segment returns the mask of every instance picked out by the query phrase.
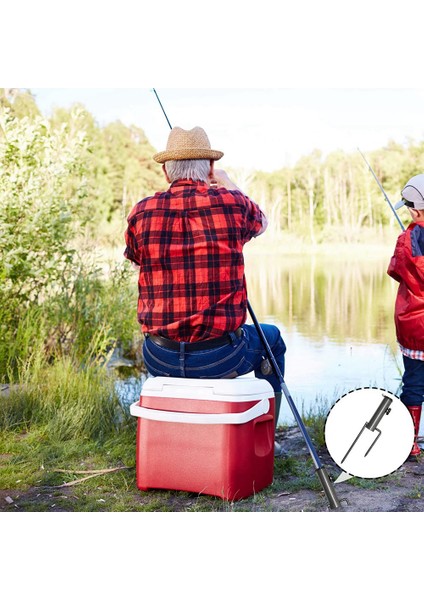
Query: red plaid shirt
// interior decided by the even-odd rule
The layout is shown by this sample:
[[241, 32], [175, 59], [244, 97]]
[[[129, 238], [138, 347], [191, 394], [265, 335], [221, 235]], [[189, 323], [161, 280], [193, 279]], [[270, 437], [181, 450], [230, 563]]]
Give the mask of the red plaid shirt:
[[178, 180], [171, 185], [168, 191], [156, 194], [137, 203], [130, 213], [125, 238], [127, 246], [124, 255], [131, 261], [140, 266], [139, 283], [138, 318], [144, 333], [159, 335], [179, 341], [193, 342], [218, 337], [235, 330], [246, 321], [247, 295], [242, 249], [245, 243], [262, 231], [266, 220], [258, 206], [239, 191], [208, 187], [206, 183], [192, 180]]

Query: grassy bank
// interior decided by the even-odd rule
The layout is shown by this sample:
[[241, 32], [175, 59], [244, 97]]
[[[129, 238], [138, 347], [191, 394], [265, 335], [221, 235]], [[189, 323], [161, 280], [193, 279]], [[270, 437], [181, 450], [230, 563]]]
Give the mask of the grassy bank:
[[0, 476], [0, 511], [26, 512], [123, 512], [182, 512], [263, 511], [269, 510], [269, 500], [277, 493], [293, 493], [303, 488], [320, 492], [320, 484], [315, 477], [311, 461], [304, 461], [292, 458], [276, 459], [274, 482], [270, 487], [251, 497], [237, 502], [230, 502], [217, 498], [183, 492], [154, 490], [141, 492], [136, 488], [135, 473], [135, 436], [128, 431], [123, 435], [110, 437], [100, 444], [93, 442], [75, 440], [57, 444], [47, 440], [43, 429], [37, 429], [32, 432], [19, 435], [1, 434], [0, 439], [0, 462], [2, 472]]
[[[44, 363], [30, 369], [31, 377], [2, 391], [0, 395], [0, 512], [287, 512], [300, 511], [321, 512], [329, 509], [304, 440], [297, 425], [278, 427], [277, 438], [284, 450], [283, 457], [274, 459], [274, 479], [271, 485], [248, 498], [234, 502], [187, 492], [160, 490], [139, 491], [136, 482], [136, 419], [130, 416], [128, 409], [122, 406], [116, 393], [116, 378], [105, 365], [77, 365], [67, 357], [47, 367]], [[349, 496], [352, 507], [348, 510], [420, 510], [423, 491], [416, 476], [423, 474], [420, 462], [380, 479], [367, 480], [354, 478], [338, 486], [340, 497]], [[335, 480], [341, 472], [326, 451], [324, 430], [328, 402], [321, 398], [314, 406], [301, 416], [317, 451], [330, 476]]]
[[[112, 382], [104, 371], [102, 379], [97, 379], [99, 372], [88, 374], [80, 381], [77, 372], [69, 370], [61, 375], [61, 383], [54, 398], [40, 400], [41, 387], [14, 390], [8, 397], [2, 396], [0, 444], [0, 511], [37, 512], [43, 511], [96, 512], [132, 511], [136, 512], [205, 511], [261, 511], [272, 510], [272, 500], [276, 495], [293, 493], [301, 489], [307, 489], [319, 495], [320, 485], [315, 476], [311, 460], [288, 455], [275, 461], [274, 481], [271, 486], [250, 498], [233, 503], [217, 498], [182, 492], [153, 490], [142, 492], [137, 489], [135, 464], [136, 442], [136, 420], [122, 408], [113, 393]], [[309, 414], [305, 419], [315, 443], [319, 445], [323, 437], [323, 416]], [[88, 391], [87, 380], [96, 381], [97, 393], [91, 388], [91, 404], [84, 395], [84, 391]], [[291, 427], [280, 428], [278, 435], [284, 441]], [[81, 414], [81, 420], [74, 417]]]
[[[148, 512], [216, 512], [327, 512], [329, 508], [304, 441], [298, 427], [282, 427], [277, 430], [277, 439], [283, 445], [284, 455], [274, 460], [274, 479], [270, 486], [246, 499], [234, 502], [187, 492], [161, 490], [139, 491], [136, 486], [135, 449], [136, 440], [135, 419], [123, 419], [117, 428], [96, 440], [85, 434], [59, 440], [48, 424], [35, 424], [30, 427], [17, 427], [0, 433], [0, 512]], [[370, 480], [354, 478], [336, 487], [344, 511], [421, 511], [423, 489], [416, 476], [422, 476], [424, 463], [414, 462], [385, 477]], [[302, 416], [312, 440], [330, 476], [335, 480], [341, 470], [333, 463], [322, 444], [324, 419], [322, 414]]]

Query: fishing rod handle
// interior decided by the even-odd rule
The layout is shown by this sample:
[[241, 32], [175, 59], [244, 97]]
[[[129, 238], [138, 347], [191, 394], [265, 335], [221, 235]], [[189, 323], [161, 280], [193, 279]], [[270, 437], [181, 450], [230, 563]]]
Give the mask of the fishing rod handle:
[[281, 384], [284, 384], [284, 380], [281, 372], [268, 342], [259, 323], [253, 310], [250, 304], [249, 300], [247, 300], [247, 304], [248, 310], [257, 331], [263, 345], [265, 347], [266, 353], [275, 373]]

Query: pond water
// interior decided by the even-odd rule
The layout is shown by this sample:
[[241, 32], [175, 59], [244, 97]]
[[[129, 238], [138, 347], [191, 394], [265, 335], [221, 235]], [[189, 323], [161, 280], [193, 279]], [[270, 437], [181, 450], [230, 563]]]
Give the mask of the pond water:
[[[285, 382], [300, 413], [305, 414], [318, 408], [329, 408], [342, 395], [354, 389], [371, 386], [383, 388], [395, 394], [399, 392], [403, 367], [401, 356], [396, 343], [393, 313], [397, 284], [386, 273], [391, 253], [390, 247], [385, 255], [357, 257], [354, 252], [342, 256], [334, 255], [246, 255], [246, 274], [250, 303], [259, 322], [274, 323], [279, 327], [287, 346]], [[143, 379], [130, 378], [121, 384], [121, 395], [136, 399]], [[290, 408], [283, 398], [279, 422], [290, 424], [294, 422]]]
[[[259, 322], [272, 322], [279, 327], [287, 346], [285, 381], [299, 411], [305, 414], [319, 407], [329, 407], [343, 394], [360, 387], [375, 386], [397, 393], [401, 382], [402, 360], [396, 342], [393, 314], [397, 285], [385, 272], [391, 255], [389, 248], [387, 256], [369, 256], [361, 258], [345, 253], [341, 256], [334, 255], [280, 256], [247, 257], [247, 279], [251, 304]], [[293, 423], [290, 409], [283, 399], [279, 423]]]

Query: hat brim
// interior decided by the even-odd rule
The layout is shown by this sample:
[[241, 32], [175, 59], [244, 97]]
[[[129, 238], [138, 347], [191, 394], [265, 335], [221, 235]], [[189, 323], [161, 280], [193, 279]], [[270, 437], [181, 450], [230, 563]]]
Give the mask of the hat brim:
[[182, 149], [165, 151], [157, 153], [152, 158], [159, 163], [164, 163], [173, 160], [198, 160], [202, 159], [215, 160], [219, 160], [224, 154], [223, 152], [210, 149], [194, 149], [184, 148]]
[[405, 206], [406, 206], [406, 205], [403, 199], [402, 199], [394, 205], [395, 210], [397, 210]]

